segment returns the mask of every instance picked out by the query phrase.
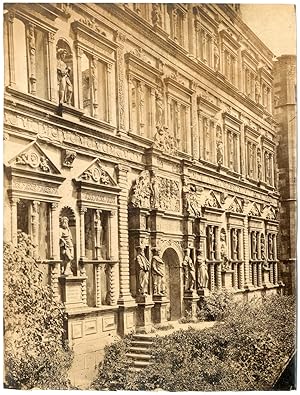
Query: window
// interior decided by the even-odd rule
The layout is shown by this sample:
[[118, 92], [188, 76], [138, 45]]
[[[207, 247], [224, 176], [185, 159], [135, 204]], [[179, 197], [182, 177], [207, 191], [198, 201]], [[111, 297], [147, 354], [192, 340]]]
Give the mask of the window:
[[13, 32], [14, 52], [14, 59], [15, 75], [16, 85], [19, 90], [26, 92], [28, 92], [28, 69], [27, 65], [26, 44], [26, 38], [25, 24], [20, 19], [16, 18], [14, 20]]
[[43, 32], [35, 28], [35, 49], [37, 56], [34, 57], [35, 65], [36, 77], [35, 75], [36, 81], [36, 96], [46, 99], [48, 98], [48, 90], [47, 55], [47, 49], [45, 44], [46, 42], [46, 33]]
[[177, 43], [182, 46], [184, 45], [184, 29], [183, 25], [184, 23], [185, 13], [176, 5], [169, 5], [168, 10], [170, 18], [170, 26], [171, 38]]
[[179, 149], [187, 153], [188, 134], [187, 133], [187, 120], [188, 106], [187, 106], [172, 98], [171, 97], [169, 106], [170, 116], [170, 120], [171, 132], [179, 144]]
[[88, 208], [85, 214], [85, 253], [86, 257], [90, 260], [105, 260], [109, 259], [109, 245], [108, 212], [97, 209], [92, 209]]
[[239, 138], [238, 134], [233, 131], [229, 130], [227, 133], [227, 155], [228, 161], [227, 159], [227, 164], [230, 170], [237, 172], [239, 171]]

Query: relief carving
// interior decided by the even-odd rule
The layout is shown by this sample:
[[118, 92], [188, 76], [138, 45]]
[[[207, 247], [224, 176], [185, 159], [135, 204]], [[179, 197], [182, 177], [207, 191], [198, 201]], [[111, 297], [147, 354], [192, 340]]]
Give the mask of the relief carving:
[[90, 181], [94, 182], [98, 184], [109, 185], [115, 185], [107, 171], [103, 169], [99, 161], [97, 160], [94, 164], [90, 166], [87, 170], [82, 173], [79, 178], [84, 179], [82, 180]]
[[219, 167], [223, 165], [224, 159], [223, 139], [222, 134], [222, 130], [220, 126], [218, 124], [216, 129], [217, 143], [216, 147], [217, 151], [217, 163]]
[[27, 35], [29, 54], [30, 74], [30, 79], [29, 77], [30, 83], [30, 93], [35, 94], [36, 94], [36, 52], [35, 33], [35, 29], [33, 24], [29, 23], [27, 31]]
[[221, 270], [223, 271], [227, 271], [231, 269], [231, 265], [229, 259], [228, 260], [227, 246], [227, 242], [226, 233], [225, 229], [222, 229], [220, 233], [220, 250], [221, 266]]
[[180, 208], [179, 187], [179, 183], [176, 181], [164, 178], [159, 177], [159, 208], [165, 210], [174, 211], [178, 212]]
[[133, 185], [132, 194], [130, 200], [131, 204], [135, 207], [144, 208], [150, 208], [150, 198], [152, 190], [151, 188], [150, 181], [150, 174], [148, 170], [143, 170], [140, 174], [134, 186]]
[[229, 208], [229, 211], [236, 213], [243, 213], [243, 209], [242, 207], [236, 198], [235, 198], [231, 204]]
[[73, 163], [77, 155], [77, 153], [75, 151], [71, 150], [65, 150], [64, 149], [63, 154], [62, 166], [71, 168], [73, 167]]
[[79, 22], [85, 25], [90, 28], [94, 31], [101, 34], [102, 33], [104, 35], [96, 21], [95, 18], [82, 18], [78, 20], [80, 21]]
[[16, 165], [27, 165], [32, 168], [41, 170], [43, 172], [50, 173], [50, 168], [48, 164], [48, 159], [32, 150], [23, 153], [16, 157], [15, 162]]
[[217, 199], [214, 193], [213, 194], [212, 190], [206, 198], [204, 204], [204, 206], [209, 207], [216, 208], [220, 208], [220, 204]]
[[200, 200], [200, 195], [203, 191], [203, 188], [200, 188], [197, 192], [197, 187], [193, 184], [187, 183], [185, 180], [182, 189], [183, 197], [183, 201], [184, 207], [188, 215], [193, 215], [196, 217], [201, 217], [201, 210], [202, 206]]
[[171, 155], [176, 155], [178, 148], [178, 143], [176, 139], [169, 132], [167, 127], [157, 127], [157, 131], [154, 137], [154, 141], [153, 146], [159, 149], [166, 154]]
[[72, 275], [71, 267], [71, 263], [74, 258], [74, 248], [72, 239], [72, 235], [69, 226], [69, 221], [68, 217], [62, 217], [61, 219], [60, 230], [59, 243], [60, 241], [61, 256], [62, 262], [61, 274], [67, 276]]
[[162, 17], [161, 6], [159, 3], [156, 3], [152, 4], [152, 13], [151, 11], [152, 22], [154, 26], [162, 26]]

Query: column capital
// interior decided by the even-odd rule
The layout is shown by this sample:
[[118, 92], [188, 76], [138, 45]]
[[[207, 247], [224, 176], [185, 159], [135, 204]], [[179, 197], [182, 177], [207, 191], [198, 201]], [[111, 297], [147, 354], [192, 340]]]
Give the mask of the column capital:
[[20, 202], [20, 198], [18, 197], [11, 197], [10, 199], [11, 205], [18, 205], [16, 204]]
[[117, 164], [115, 167], [116, 171], [117, 171], [118, 175], [122, 175], [122, 172], [125, 176], [130, 171], [130, 167], [126, 165], [121, 164]]

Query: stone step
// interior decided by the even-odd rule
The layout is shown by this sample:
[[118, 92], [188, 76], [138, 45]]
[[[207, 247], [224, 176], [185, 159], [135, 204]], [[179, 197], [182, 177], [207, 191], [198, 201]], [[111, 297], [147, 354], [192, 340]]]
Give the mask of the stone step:
[[132, 366], [136, 368], [142, 368], [146, 367], [151, 363], [148, 361], [135, 360], [134, 362], [133, 360], [133, 364]]
[[146, 341], [150, 342], [149, 341], [153, 342], [155, 338], [156, 337], [150, 334], [137, 334], [133, 335], [133, 337], [134, 340], [142, 341]]
[[149, 361], [151, 359], [151, 355], [147, 354], [140, 354], [142, 353], [137, 354], [133, 352], [132, 351], [134, 351], [130, 349], [129, 351], [131, 352], [125, 354], [129, 358], [133, 359], [135, 363], [135, 361]]
[[130, 353], [141, 354], [147, 353], [149, 348], [148, 346], [146, 347], [139, 347], [131, 346], [129, 349], [129, 351]]
[[153, 344], [153, 342], [147, 341], [133, 340], [135, 341], [132, 341], [131, 345], [135, 347], [139, 347], [140, 349], [140, 347], [145, 349], [146, 348], [150, 348]]

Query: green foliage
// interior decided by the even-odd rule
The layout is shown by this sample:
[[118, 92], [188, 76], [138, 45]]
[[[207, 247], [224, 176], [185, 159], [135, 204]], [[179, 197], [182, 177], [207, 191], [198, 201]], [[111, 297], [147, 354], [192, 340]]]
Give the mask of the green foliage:
[[10, 244], [5, 244], [3, 253], [4, 263], [4, 341], [5, 384], [6, 388], [22, 389], [30, 389], [36, 387], [43, 389], [62, 389], [69, 388], [69, 382], [67, 374], [72, 362], [72, 354], [63, 341], [63, 330], [64, 318], [62, 308], [53, 300], [51, 289], [42, 283], [42, 275], [33, 256], [33, 245], [30, 239], [26, 234], [19, 232], [17, 248]]
[[[144, 390], [148, 391], [159, 389], [170, 391], [222, 391], [270, 390], [274, 381], [282, 366], [295, 349], [295, 300], [290, 297], [271, 296], [266, 298], [262, 301], [255, 300], [251, 302], [236, 304], [234, 309], [224, 318], [224, 322], [218, 322], [211, 328], [200, 330], [192, 329], [176, 331], [167, 336], [156, 338], [151, 349], [152, 363], [148, 367], [137, 373], [132, 372], [128, 373], [128, 364], [122, 342], [117, 346], [123, 350], [111, 363], [111, 355], [109, 349], [104, 362], [98, 371], [101, 378], [106, 378], [97, 389], [122, 390]], [[118, 373], [118, 383], [110, 384], [111, 377], [115, 374], [112, 370]]]
[[225, 289], [220, 291], [221, 290], [212, 291], [208, 296], [207, 295], [201, 303], [200, 307], [197, 312], [197, 318], [202, 321], [213, 321], [217, 320], [218, 321], [223, 319], [229, 314], [236, 304], [234, 301], [233, 293]]

